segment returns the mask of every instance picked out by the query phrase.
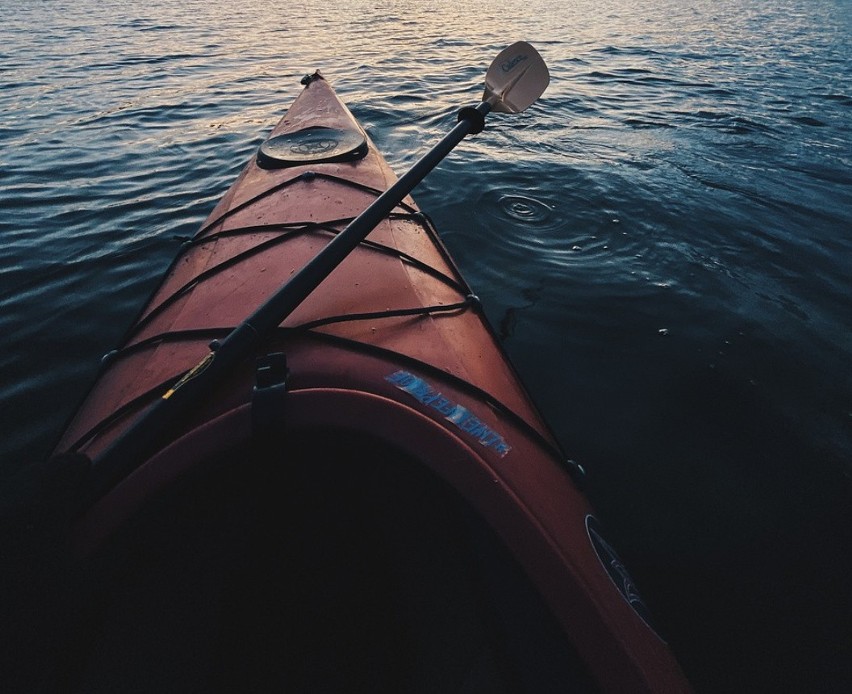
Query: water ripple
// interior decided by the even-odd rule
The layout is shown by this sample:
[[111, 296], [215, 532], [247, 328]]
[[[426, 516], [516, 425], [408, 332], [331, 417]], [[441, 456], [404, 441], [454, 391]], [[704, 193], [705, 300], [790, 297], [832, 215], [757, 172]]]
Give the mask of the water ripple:
[[546, 203], [528, 196], [513, 194], [500, 195], [497, 201], [497, 208], [503, 212], [508, 219], [519, 221], [523, 223], [538, 226], [544, 226], [552, 215], [554, 207]]

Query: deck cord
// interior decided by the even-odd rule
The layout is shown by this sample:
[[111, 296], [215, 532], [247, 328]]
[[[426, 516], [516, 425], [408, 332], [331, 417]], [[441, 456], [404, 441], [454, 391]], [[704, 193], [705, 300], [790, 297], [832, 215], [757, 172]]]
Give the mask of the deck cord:
[[[336, 338], [361, 351], [367, 351], [375, 346], [349, 339], [315, 332], [316, 328], [335, 323], [409, 316], [421, 316], [443, 313], [459, 312], [477, 304], [478, 300], [472, 294], [463, 301], [454, 304], [390, 310], [366, 313], [331, 316], [290, 327], [279, 327], [275, 332], [277, 336], [299, 334], [309, 334], [326, 338]], [[116, 359], [125, 358], [149, 348], [165, 343], [172, 343], [193, 340], [215, 340], [227, 336], [233, 328], [224, 327], [189, 330], [177, 330], [155, 335], [121, 349], [112, 351], [105, 355], [102, 362], [104, 366], [113, 363]], [[78, 438], [68, 450], [75, 452], [83, 445], [106, 429], [126, 414], [147, 401], [155, 398], [173, 384], [182, 374], [178, 374], [156, 385], [130, 400]], [[391, 351], [397, 358], [406, 356]], [[489, 401], [496, 403], [489, 397]]]
[[[318, 179], [326, 180], [342, 184], [378, 197], [384, 192], [371, 187], [354, 181], [330, 174], [318, 172], [308, 171], [286, 180], [266, 190], [231, 208], [216, 218], [201, 227], [194, 238], [197, 239], [214, 227], [222, 223], [227, 219], [258, 201], [298, 182], [312, 181]], [[416, 214], [417, 210], [403, 201], [399, 201], [398, 206], [412, 214]]]
[[[389, 359], [424, 373], [429, 373], [452, 382], [453, 386], [479, 400], [510, 421], [555, 458], [564, 462], [563, 467], [578, 481], [576, 463], [567, 459], [564, 452], [544, 437], [521, 416], [486, 391], [433, 365], [410, 356], [367, 343], [314, 330], [312, 322], [292, 327], [279, 327], [269, 338], [279, 339], [294, 335], [304, 335], [316, 340], [381, 358]], [[130, 400], [78, 438], [68, 450], [74, 452], [126, 415], [143, 407], [175, 382], [180, 375], [165, 380]], [[155, 336], [118, 352], [110, 353], [111, 358], [125, 355], [156, 343], [173, 342], [191, 339], [212, 340], [226, 336], [232, 328], [224, 327], [170, 332]], [[408, 315], [413, 315], [417, 312], [425, 313], [431, 309], [438, 309], [444, 312], [457, 311], [479, 306], [478, 300], [472, 295], [458, 304], [439, 307], [424, 307], [412, 310]], [[377, 312], [374, 317], [383, 317], [384, 312]], [[346, 316], [332, 318], [346, 320]], [[369, 314], [358, 314], [365, 317]]]
[[[461, 280], [449, 276], [403, 251], [366, 239], [358, 245], [392, 256], [438, 279], [464, 296], [464, 300], [453, 304], [388, 310], [326, 317], [295, 326], [277, 328], [275, 335], [301, 333], [332, 341], [344, 343], [360, 351], [387, 354], [423, 370], [440, 372], [441, 377], [457, 381], [456, 385], [472, 393], [511, 420], [559, 459], [565, 460], [564, 453], [554, 446], [515, 412], [482, 390], [425, 362], [372, 345], [315, 331], [318, 327], [347, 321], [370, 320], [407, 316], [422, 316], [463, 311], [472, 307], [481, 311], [479, 300]], [[317, 231], [339, 234], [342, 230], [335, 227], [347, 225], [353, 218], [343, 218], [322, 223], [312, 222], [294, 222], [270, 225], [245, 226], [206, 234], [212, 229], [252, 204], [297, 182], [320, 179], [336, 182], [378, 196], [382, 191], [351, 180], [324, 173], [306, 172], [272, 187], [233, 207], [201, 227], [194, 237], [184, 243], [184, 250], [218, 239], [254, 233], [283, 232], [278, 236], [267, 240], [203, 272], [185, 284], [147, 313], [139, 317], [125, 336], [124, 343], [180, 297], [199, 283], [250, 256], [268, 249], [295, 235]], [[191, 339], [214, 339], [226, 336], [233, 328], [209, 328], [192, 330], [173, 331], [153, 336], [111, 352], [104, 357], [104, 364], [140, 351], [154, 344]], [[75, 451], [118, 420], [170, 386], [177, 377], [172, 377], [127, 402], [79, 438], [68, 450]], [[399, 202], [404, 213], [391, 213], [387, 218], [409, 220], [421, 224], [451, 268], [453, 263], [428, 216], [404, 202]], [[171, 264], [167, 274], [175, 267], [185, 253], [180, 253]]]
[[[296, 235], [318, 231], [322, 231], [337, 235], [342, 232], [337, 226], [345, 226], [355, 218], [343, 218], [321, 222], [293, 222], [265, 225], [248, 225], [206, 234], [209, 230], [219, 225], [241, 210], [271, 194], [279, 191], [295, 182], [320, 179], [327, 180], [361, 190], [375, 196], [381, 195], [381, 191], [347, 179], [324, 173], [307, 172], [272, 187], [234, 207], [203, 226], [192, 239], [184, 243], [184, 250], [220, 239], [250, 234], [281, 232], [279, 236], [264, 241], [204, 271], [180, 287], [144, 315], [140, 315], [123, 339], [124, 343], [199, 283], [211, 277], [251, 256], [263, 252]], [[470, 294], [469, 289], [454, 278], [402, 251], [365, 238], [360, 245], [397, 258], [443, 282], [463, 295]], [[438, 238], [426, 215], [401, 201], [400, 205], [406, 212], [402, 213], [391, 213], [387, 219], [409, 220], [421, 225], [434, 240]], [[184, 253], [180, 253], [172, 263], [167, 274], [175, 267]], [[438, 243], [439, 250], [446, 255], [443, 245]]]

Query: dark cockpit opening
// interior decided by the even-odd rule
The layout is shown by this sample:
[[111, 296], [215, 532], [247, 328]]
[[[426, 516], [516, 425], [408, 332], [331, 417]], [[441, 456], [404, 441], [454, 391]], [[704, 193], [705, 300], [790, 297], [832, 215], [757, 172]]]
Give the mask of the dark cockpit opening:
[[229, 451], [146, 509], [90, 565], [89, 599], [64, 647], [59, 679], [64, 690], [86, 692], [489, 692], [586, 692], [595, 689], [584, 666], [519, 565], [490, 528], [454, 489], [417, 460], [373, 439], [346, 431], [311, 431], [249, 451]]

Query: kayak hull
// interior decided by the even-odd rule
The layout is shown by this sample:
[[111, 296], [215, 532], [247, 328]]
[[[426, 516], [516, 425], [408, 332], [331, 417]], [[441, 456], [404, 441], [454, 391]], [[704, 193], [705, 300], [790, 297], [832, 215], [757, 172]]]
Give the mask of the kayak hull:
[[[263, 339], [254, 357], [239, 365], [161, 448], [89, 507], [73, 528], [74, 549], [81, 558], [97, 557], [163, 495], [200, 475], [225, 452], [259, 450], [286, 458], [289, 441], [363, 434], [412, 460], [447, 485], [484, 521], [518, 562], [598, 685], [606, 691], [688, 691], [687, 685], [665, 642], [655, 632], [627, 573], [600, 535], [592, 510], [571, 479], [574, 472], [510, 364], [476, 300], [429, 222], [407, 197], [277, 329]], [[295, 273], [396, 179], [364, 131], [321, 76], [315, 74], [267, 141], [280, 137], [281, 162], [264, 157], [251, 161], [174, 263], [105, 367], [61, 439], [57, 450], [81, 452], [95, 459], [145, 410], [208, 352], [211, 340], [221, 339]], [[337, 141], [329, 132], [348, 133]]]

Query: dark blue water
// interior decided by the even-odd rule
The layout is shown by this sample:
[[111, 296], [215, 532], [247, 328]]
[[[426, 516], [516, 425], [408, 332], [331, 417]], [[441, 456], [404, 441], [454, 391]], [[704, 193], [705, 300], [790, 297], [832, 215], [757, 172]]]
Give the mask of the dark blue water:
[[192, 233], [299, 90], [300, 75], [321, 67], [399, 173], [451, 126], [456, 108], [478, 99], [482, 74], [497, 51], [517, 38], [533, 41], [549, 63], [553, 81], [541, 102], [520, 117], [494, 117], [487, 131], [461, 146], [416, 192], [482, 300], [519, 370], [570, 454], [588, 469], [587, 491], [623, 552], [688, 675], [700, 691], [852, 691], [852, 97], [852, 5], [846, 0], [539, 0], [516, 3], [371, 0], [231, 3], [218, 0], [134, 3], [43, 1], [0, 5], [0, 454], [4, 473], [45, 454], [97, 371], [98, 357], [114, 345], [186, 236]]

